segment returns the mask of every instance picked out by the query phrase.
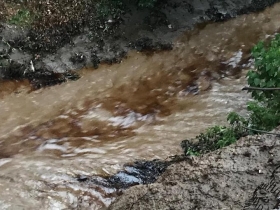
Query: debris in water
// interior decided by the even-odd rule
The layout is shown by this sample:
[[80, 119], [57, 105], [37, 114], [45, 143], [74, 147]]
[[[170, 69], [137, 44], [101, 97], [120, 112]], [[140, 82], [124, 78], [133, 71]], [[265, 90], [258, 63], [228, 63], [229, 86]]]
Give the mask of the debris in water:
[[121, 189], [125, 189], [132, 186], [142, 184], [147, 184], [155, 182], [158, 176], [162, 174], [165, 170], [169, 164], [168, 162], [158, 160], [148, 161], [144, 161], [140, 160], [135, 162], [131, 164], [126, 164], [123, 170], [119, 172], [112, 176], [106, 177], [92, 177], [81, 175], [76, 175], [76, 179], [81, 182], [85, 182], [85, 181], [94, 183], [101, 186], [109, 188]]

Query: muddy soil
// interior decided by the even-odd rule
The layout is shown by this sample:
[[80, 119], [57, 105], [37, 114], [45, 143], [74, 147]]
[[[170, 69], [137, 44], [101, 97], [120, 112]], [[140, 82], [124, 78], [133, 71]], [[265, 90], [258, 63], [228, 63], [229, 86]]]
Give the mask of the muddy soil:
[[181, 162], [170, 165], [155, 184], [141, 185], [130, 188], [108, 208], [112, 210], [123, 209], [179, 209], [242, 209], [256, 210], [265, 209], [280, 209], [280, 202], [279, 198], [280, 192], [280, 126], [273, 131], [279, 135], [260, 135], [243, 137], [235, 144], [217, 151], [197, 157], [192, 157]]
[[[159, 1], [158, 5], [153, 9], [143, 8], [138, 8], [136, 2], [124, 1], [124, 8], [121, 14], [115, 17], [110, 14], [106, 16], [91, 15], [99, 12], [93, 7], [88, 8], [84, 12], [80, 13], [81, 17], [75, 17], [67, 21], [62, 19], [59, 25], [54, 24], [50, 26], [45, 26], [40, 23], [24, 28], [13, 26], [3, 22], [0, 29], [0, 61], [6, 63], [0, 70], [0, 78], [12, 78], [20, 76], [29, 78], [31, 74], [26, 76], [24, 72], [49, 71], [59, 73], [64, 73], [70, 70], [76, 70], [85, 67], [92, 67], [97, 68], [100, 63], [108, 63], [110, 64], [120, 62], [122, 58], [126, 56], [127, 52], [132, 49], [144, 52], [152, 52], [160, 50], [171, 50], [176, 37], [187, 29], [192, 29], [196, 24], [203, 23], [210, 21], [223, 21], [241, 14], [259, 11], [279, 0], [262, 1], [258, 0], [251, 0], [241, 1], [237, 0], [217, 1], [213, 0], [193, 1], [186, 2], [181, 0], [175, 1]], [[48, 20], [54, 21], [56, 15], [55, 10], [52, 14], [44, 13]], [[14, 67], [8, 68], [11, 60], [24, 67], [18, 68]], [[60, 77], [57, 82], [52, 81], [44, 83], [51, 84], [61, 84]], [[46, 6], [46, 10], [51, 6], [42, 4], [41, 7]], [[8, 71], [16, 71], [16, 73], [11, 73]], [[46, 20], [44, 24], [50, 24]], [[71, 75], [71, 78], [76, 76]]]

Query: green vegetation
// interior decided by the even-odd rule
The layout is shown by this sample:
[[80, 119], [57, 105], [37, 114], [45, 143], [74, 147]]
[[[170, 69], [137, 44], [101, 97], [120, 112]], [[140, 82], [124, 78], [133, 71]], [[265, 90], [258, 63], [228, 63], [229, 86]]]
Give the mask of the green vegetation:
[[[123, 0], [101, 0], [96, 3], [96, 10], [99, 17], [104, 18], [109, 17], [107, 16], [112, 16], [112, 18], [117, 19], [125, 12], [125, 4]], [[158, 1], [158, 0], [138, 0], [136, 4], [139, 8], [146, 8], [153, 9]]]
[[[253, 49], [252, 54], [255, 60], [255, 70], [248, 71], [248, 82], [249, 86], [261, 88], [275, 88], [280, 87], [280, 35], [278, 34], [275, 38], [271, 40], [266, 46], [264, 42], [259, 42]], [[250, 127], [254, 129], [265, 130], [270, 130], [274, 128], [280, 124], [280, 90], [271, 90], [251, 90], [252, 97], [256, 100], [248, 104], [248, 111], [250, 111], [250, 116], [248, 120], [251, 126]]]
[[113, 19], [118, 19], [124, 12], [124, 6], [122, 1], [118, 0], [100, 0], [96, 5], [96, 9], [98, 17], [105, 18], [112, 16]]
[[230, 125], [226, 127], [224, 126], [216, 126], [209, 128], [206, 132], [201, 134], [194, 139], [190, 140], [184, 140], [181, 145], [184, 151], [185, 155], [198, 155], [206, 153], [229, 145], [237, 141], [241, 137], [245, 135], [252, 134], [264, 133], [280, 125], [280, 56], [280, 35], [278, 34], [267, 44], [260, 42], [253, 48], [252, 55], [255, 60], [255, 66], [254, 70], [250, 70], [247, 75], [247, 79], [249, 87], [247, 88], [251, 93], [254, 101], [248, 103], [247, 109], [249, 113], [249, 115], [247, 119], [233, 112], [229, 114], [227, 119]]
[[23, 26], [26, 26], [31, 24], [33, 20], [34, 19], [32, 14], [31, 14], [29, 10], [25, 9], [22, 9], [20, 10], [14, 15], [10, 18], [8, 22], [11, 24]]
[[187, 155], [195, 155], [195, 156], [213, 151], [229, 145], [235, 143], [238, 139], [246, 134], [246, 130], [242, 127], [238, 125], [232, 125], [228, 127], [224, 126], [215, 126], [210, 128], [204, 133], [202, 133], [195, 138], [196, 139], [186, 140], [182, 141], [181, 145], [184, 150], [184, 154]]
[[138, 6], [144, 8], [154, 8], [154, 7], [157, 2], [157, 0], [139, 0], [138, 2]]
[[[158, 1], [159, 0], [139, 0], [135, 1], [113, 0], [81, 0], [79, 1], [75, 0], [70, 4], [66, 1], [51, 0], [47, 3], [43, 1], [32, 0], [26, 1], [20, 3], [16, 0], [11, 0], [9, 4], [0, 3], [0, 20], [7, 20], [11, 24], [23, 26], [28, 26], [33, 23], [36, 25], [59, 25], [67, 23], [73, 21], [91, 21], [96, 18], [107, 18], [109, 17], [115, 20], [119, 20], [120, 18], [130, 6], [130, 4], [138, 7], [139, 8], [146, 8], [153, 9]], [[19, 9], [17, 13], [13, 15], [7, 11], [12, 11], [16, 8]], [[38, 13], [38, 16], [33, 15]]]

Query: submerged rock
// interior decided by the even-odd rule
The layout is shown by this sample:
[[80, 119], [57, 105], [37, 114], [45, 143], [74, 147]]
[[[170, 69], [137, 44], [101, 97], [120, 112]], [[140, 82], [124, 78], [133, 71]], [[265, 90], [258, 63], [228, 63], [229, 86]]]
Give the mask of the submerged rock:
[[170, 163], [162, 161], [156, 160], [152, 161], [137, 161], [131, 164], [126, 164], [123, 170], [119, 172], [114, 175], [107, 177], [92, 177], [81, 175], [77, 175], [77, 180], [81, 182], [88, 182], [93, 183], [100, 186], [108, 188], [113, 188], [119, 190], [125, 189], [132, 186], [142, 184], [149, 184], [155, 182], [158, 176], [162, 174]]

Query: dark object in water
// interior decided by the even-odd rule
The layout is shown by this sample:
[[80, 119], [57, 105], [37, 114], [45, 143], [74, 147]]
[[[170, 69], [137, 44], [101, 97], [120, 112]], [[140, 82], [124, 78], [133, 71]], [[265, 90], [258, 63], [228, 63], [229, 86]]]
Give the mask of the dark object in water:
[[80, 78], [80, 77], [77, 72], [71, 71], [66, 71], [63, 73], [59, 73], [51, 71], [48, 70], [43, 68], [41, 69], [36, 69], [36, 71], [30, 71], [26, 72], [27, 66], [13, 61], [11, 61], [11, 62], [8, 66], [4, 66], [0, 67], [1, 76], [3, 80], [15, 80], [28, 79], [32, 86], [33, 91], [34, 90], [39, 89], [45, 87], [60, 84], [67, 81], [68, 80], [76, 80]]
[[88, 180], [88, 176], [82, 175], [77, 175], [76, 179], [78, 180], [76, 181], [83, 182], [84, 182]]
[[58, 73], [50, 71], [42, 70], [36, 70], [38, 71], [27, 73], [23, 77], [28, 79], [32, 85], [32, 86], [35, 90], [38, 89], [49, 86], [60, 84], [67, 81], [68, 80], [75, 80], [79, 79], [79, 75], [76, 72], [72, 71], [67, 71], [64, 73]]
[[88, 181], [88, 182], [105, 187], [119, 189], [125, 189], [132, 186], [142, 184], [147, 184], [155, 182], [158, 176], [162, 174], [170, 163], [158, 160], [154, 160], [152, 161], [137, 161], [131, 164], [126, 164], [123, 170], [119, 172], [114, 175], [107, 177], [91, 177], [80, 175], [76, 176], [77, 181], [82, 182]]

